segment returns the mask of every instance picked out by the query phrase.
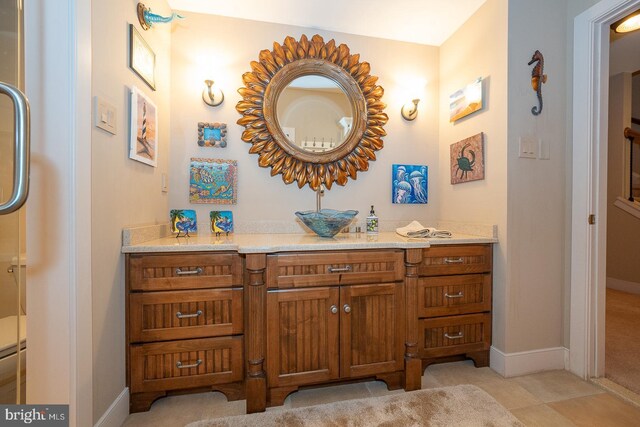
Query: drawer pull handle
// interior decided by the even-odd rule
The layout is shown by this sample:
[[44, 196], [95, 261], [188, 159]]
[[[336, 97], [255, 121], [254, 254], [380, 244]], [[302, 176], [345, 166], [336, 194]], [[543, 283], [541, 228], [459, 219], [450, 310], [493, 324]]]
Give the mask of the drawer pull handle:
[[202, 310], [198, 310], [196, 313], [190, 314], [184, 314], [181, 312], [180, 311], [176, 312], [176, 317], [179, 319], [191, 318], [195, 318], [200, 316], [203, 314]]
[[196, 363], [187, 365], [183, 365], [181, 361], [176, 362], [176, 367], [179, 369], [186, 369], [193, 368], [197, 367], [202, 364], [202, 360], [201, 359], [197, 359]]
[[338, 307], [336, 305], [332, 305], [330, 308], [331, 313], [333, 314], [337, 314], [338, 312]]
[[458, 332], [458, 334], [456, 335], [450, 335], [447, 333], [444, 334], [444, 337], [450, 339], [460, 339], [464, 336], [462, 332]]
[[348, 265], [344, 267], [328, 267], [328, 271], [331, 273], [350, 272], [352, 269], [353, 268], [349, 265]]
[[344, 304], [343, 309], [345, 313], [349, 313], [351, 312], [351, 308], [348, 304]]
[[447, 298], [453, 299], [454, 298], [463, 298], [463, 296], [464, 296], [462, 291], [461, 291], [457, 293], [459, 294], [452, 295], [447, 293], [446, 292], [444, 296]]
[[444, 261], [445, 264], [460, 264], [464, 262], [464, 259], [461, 257], [453, 259], [449, 258], [445, 258]]
[[188, 270], [184, 271], [180, 268], [176, 268], [175, 273], [175, 274], [180, 276], [185, 275], [197, 275], [202, 274], [203, 270], [201, 267], [199, 267], [194, 270]]

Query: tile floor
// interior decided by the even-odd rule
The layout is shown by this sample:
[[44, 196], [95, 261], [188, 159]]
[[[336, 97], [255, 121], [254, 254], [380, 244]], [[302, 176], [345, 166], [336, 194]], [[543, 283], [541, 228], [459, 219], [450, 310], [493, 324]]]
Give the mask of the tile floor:
[[[552, 371], [506, 379], [488, 368], [475, 368], [471, 361], [433, 365], [428, 367], [422, 379], [422, 388], [432, 388], [463, 384], [473, 384], [483, 389], [511, 412], [527, 426], [536, 427], [590, 426], [605, 427], [640, 426], [640, 406], [629, 403], [595, 384], [584, 381], [565, 371]], [[174, 396], [157, 400], [148, 412], [131, 414], [124, 423], [124, 427], [167, 426], [181, 426], [197, 420], [245, 413], [245, 401], [228, 402], [221, 393], [212, 392], [197, 394]], [[400, 390], [389, 392], [383, 382], [372, 381], [359, 383], [303, 390], [292, 394], [286, 399], [284, 407], [299, 407], [350, 399], [404, 392]]]

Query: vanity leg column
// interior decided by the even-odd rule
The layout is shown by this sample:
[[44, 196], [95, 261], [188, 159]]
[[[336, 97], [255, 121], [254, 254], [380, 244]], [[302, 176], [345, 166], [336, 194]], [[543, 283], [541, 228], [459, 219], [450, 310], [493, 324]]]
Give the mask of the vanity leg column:
[[418, 330], [417, 296], [418, 276], [418, 266], [422, 260], [422, 249], [407, 249], [405, 253], [405, 290], [406, 312], [405, 363], [405, 382], [404, 387], [406, 391], [418, 390], [421, 389], [422, 366], [417, 350]]
[[267, 395], [265, 365], [266, 311], [266, 285], [265, 281], [266, 259], [266, 254], [248, 254], [246, 258], [246, 267], [245, 308], [246, 370], [247, 374], [246, 381], [246, 413], [264, 412], [266, 408], [266, 399]]

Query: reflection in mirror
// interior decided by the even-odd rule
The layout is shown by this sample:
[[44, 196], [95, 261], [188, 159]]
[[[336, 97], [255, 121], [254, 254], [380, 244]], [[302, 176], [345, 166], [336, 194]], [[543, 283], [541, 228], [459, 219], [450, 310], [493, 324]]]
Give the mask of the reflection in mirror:
[[305, 151], [312, 152], [323, 152], [332, 150], [345, 142], [351, 128], [353, 114], [350, 101], [341, 87], [332, 79], [317, 75], [306, 75], [297, 78], [290, 82], [280, 95], [277, 104], [277, 119], [281, 128], [291, 144]]

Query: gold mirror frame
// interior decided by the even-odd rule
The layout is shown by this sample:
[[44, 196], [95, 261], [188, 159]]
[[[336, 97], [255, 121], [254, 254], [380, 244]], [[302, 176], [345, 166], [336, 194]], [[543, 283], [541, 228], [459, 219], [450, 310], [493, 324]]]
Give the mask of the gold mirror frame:
[[[283, 45], [274, 42], [273, 51], [263, 50], [259, 53], [259, 61], [250, 62], [252, 71], [244, 73], [242, 77], [245, 86], [237, 90], [243, 98], [236, 106], [237, 111], [244, 116], [236, 122], [245, 127], [241, 140], [253, 144], [249, 151], [259, 155], [258, 164], [262, 167], [271, 167], [271, 176], [281, 174], [286, 185], [296, 181], [300, 189], [307, 184], [315, 191], [321, 184], [330, 189], [334, 182], [344, 186], [350, 177], [356, 180], [358, 171], [368, 171], [369, 161], [376, 161], [375, 152], [383, 148], [384, 125], [389, 119], [383, 111], [386, 106], [381, 100], [385, 90], [376, 84], [378, 77], [369, 74], [371, 64], [360, 61], [360, 54], [351, 55], [345, 43], [336, 47], [333, 39], [326, 43], [320, 35], [314, 35], [310, 42], [304, 34], [298, 42], [291, 36], [285, 38]], [[322, 153], [311, 153], [296, 147], [285, 136], [277, 119], [277, 103], [279, 95], [289, 83], [298, 77], [311, 74], [320, 75], [334, 80], [348, 96], [353, 114], [353, 126], [346, 139], [338, 148]]]

